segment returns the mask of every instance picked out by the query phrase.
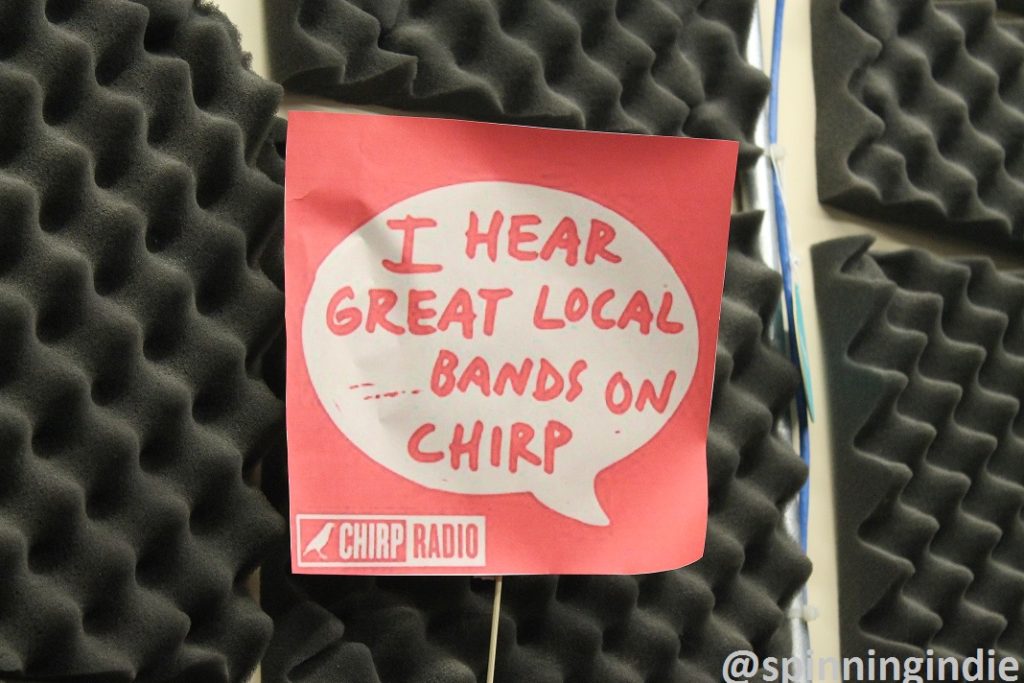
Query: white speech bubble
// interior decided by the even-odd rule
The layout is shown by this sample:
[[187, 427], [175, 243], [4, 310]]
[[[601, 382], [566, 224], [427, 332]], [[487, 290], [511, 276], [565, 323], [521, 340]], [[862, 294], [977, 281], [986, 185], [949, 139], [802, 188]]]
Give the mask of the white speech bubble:
[[[642, 231], [616, 212], [579, 195], [533, 185], [502, 182], [473, 182], [432, 189], [393, 205], [342, 240], [319, 266], [303, 315], [302, 343], [309, 374], [319, 399], [336, 426], [363, 453], [395, 473], [431, 489], [463, 494], [500, 494], [528, 492], [551, 510], [593, 526], [610, 523], [595, 494], [594, 479], [603, 469], [635, 452], [653, 437], [677, 409], [694, 375], [698, 351], [698, 324], [690, 297], [667, 259]], [[565, 377], [579, 359], [588, 365], [578, 377], [582, 389], [574, 399], [535, 400], [536, 369], [530, 374], [529, 389], [522, 397], [510, 390], [499, 396], [493, 392], [494, 375], [505, 362], [520, 368], [527, 358], [537, 367], [543, 357]], [[441, 314], [460, 287], [469, 291], [476, 315], [472, 339], [465, 339], [461, 324], [424, 334], [439, 324], [439, 317], [420, 319], [419, 335], [410, 333], [407, 314], [410, 290], [433, 290], [437, 298], [424, 304]], [[520, 244], [520, 251], [539, 252], [564, 218], [572, 218], [581, 240], [575, 267], [567, 263], [567, 248], [556, 249], [551, 259], [523, 261], [508, 256], [511, 216], [534, 215], [541, 222], [520, 228], [538, 239]], [[491, 368], [492, 394], [486, 397], [474, 386], [439, 397], [430, 388], [431, 373], [443, 349], [458, 357], [458, 372], [478, 356]], [[542, 456], [544, 428], [555, 421], [571, 429], [572, 438], [554, 450], [552, 472], [519, 457], [515, 473], [509, 470], [509, 432], [515, 423], [530, 425], [536, 432], [531, 451]], [[610, 330], [597, 327], [591, 313], [558, 329], [536, 329], [533, 323], [539, 293], [549, 286], [548, 318], [565, 320], [564, 302], [574, 288], [581, 288], [591, 305], [603, 291], [613, 289], [616, 297], [605, 301], [599, 319], [617, 323]], [[619, 372], [632, 384], [634, 405], [644, 379], [661, 395], [671, 372], [676, 377], [661, 411], [649, 404], [617, 414], [606, 406], [606, 385]], [[384, 268], [382, 261], [401, 262], [404, 231], [388, 228], [388, 220], [430, 217], [437, 225], [415, 230], [413, 263], [441, 265], [440, 272], [405, 274]], [[665, 321], [682, 324], [682, 330], [653, 322], [645, 335], [634, 320], [621, 329], [616, 321], [635, 292], [643, 292], [656, 316], [668, 293], [673, 300]], [[370, 288], [395, 290], [399, 300], [387, 319], [405, 330], [400, 336], [379, 326], [371, 334], [366, 328]], [[481, 244], [472, 260], [465, 253], [471, 211], [476, 213], [480, 232], [488, 231], [495, 210], [503, 214], [495, 263]], [[454, 468], [448, 446], [459, 423], [470, 436], [477, 420], [483, 425], [476, 471], [465, 454]], [[616, 238], [605, 248], [621, 260], [595, 253], [593, 263], [586, 263], [586, 245], [595, 220], [614, 228]], [[477, 290], [512, 288], [513, 295], [497, 303], [492, 336], [484, 333], [484, 303]], [[410, 437], [428, 422], [436, 427], [420, 441], [421, 452], [441, 452], [445, 459], [428, 463], [410, 456]], [[327, 321], [345, 322], [349, 305], [360, 309], [361, 325], [349, 333]], [[495, 427], [503, 428], [497, 466], [492, 463], [491, 439]], [[552, 431], [552, 446], [566, 438], [556, 425]], [[353, 298], [337, 294], [350, 286]]]

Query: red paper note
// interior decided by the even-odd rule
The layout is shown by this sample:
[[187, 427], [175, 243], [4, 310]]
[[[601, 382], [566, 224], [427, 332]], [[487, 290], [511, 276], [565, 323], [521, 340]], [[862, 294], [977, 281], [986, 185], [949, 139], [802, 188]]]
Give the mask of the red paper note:
[[290, 115], [286, 175], [286, 307], [288, 346], [287, 410], [293, 570], [308, 574], [395, 574], [644, 573], [680, 567], [701, 557], [707, 520], [706, 441], [737, 144], [733, 142], [567, 131], [418, 118], [296, 112]]

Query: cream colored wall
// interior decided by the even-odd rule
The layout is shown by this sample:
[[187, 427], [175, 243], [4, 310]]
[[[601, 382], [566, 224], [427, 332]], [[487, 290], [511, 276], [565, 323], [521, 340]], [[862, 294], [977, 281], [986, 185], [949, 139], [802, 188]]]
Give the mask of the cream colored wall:
[[[788, 212], [796, 274], [800, 282], [807, 328], [810, 369], [815, 399], [816, 420], [811, 426], [811, 471], [808, 552], [814, 567], [808, 586], [808, 603], [818, 611], [818, 617], [809, 623], [811, 647], [816, 656], [833, 657], [839, 655], [837, 584], [833, 505], [832, 472], [829, 451], [827, 389], [819, 340], [809, 250], [813, 243], [844, 234], [852, 234], [864, 231], [856, 223], [839, 221], [825, 212], [816, 198], [814, 145], [815, 113], [811, 58], [809, 0], [789, 0], [785, 17], [779, 109], [779, 151], [784, 155], [781, 162], [786, 207]], [[762, 3], [762, 30], [767, 51], [770, 46], [774, 8]]]

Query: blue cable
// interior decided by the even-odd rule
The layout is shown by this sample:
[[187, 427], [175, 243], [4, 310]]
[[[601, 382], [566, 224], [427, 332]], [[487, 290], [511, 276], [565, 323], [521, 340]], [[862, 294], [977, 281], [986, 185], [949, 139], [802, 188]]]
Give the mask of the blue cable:
[[[810, 463], [810, 451], [808, 409], [802, 374], [808, 370], [802, 366], [799, 351], [795, 309], [793, 279], [787, 215], [784, 202], [779, 170], [773, 159], [771, 165], [777, 237], [788, 328], [788, 346], [791, 360], [800, 372], [801, 380], [796, 393], [796, 408], [798, 423], [800, 456], [809, 469]], [[772, 41], [768, 121], [769, 131], [769, 144], [776, 145], [778, 138], [778, 115], [780, 71], [785, 0], [776, 0]], [[809, 477], [799, 494], [798, 507], [800, 542], [805, 553], [807, 548], [809, 505]]]
[[778, 133], [778, 103], [779, 83], [781, 76], [780, 67], [785, 0], [776, 0], [773, 28], [773, 34], [770, 71], [769, 118], [769, 141], [774, 145], [777, 141]]

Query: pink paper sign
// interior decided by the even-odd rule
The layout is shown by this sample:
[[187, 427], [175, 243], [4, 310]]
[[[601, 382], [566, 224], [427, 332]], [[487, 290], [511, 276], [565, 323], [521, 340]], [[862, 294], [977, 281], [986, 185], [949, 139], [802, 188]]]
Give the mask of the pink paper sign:
[[642, 573], [676, 568], [701, 557], [707, 520], [706, 439], [737, 146], [734, 142], [567, 131], [419, 118], [298, 112], [290, 116], [286, 176], [287, 406], [293, 569], [304, 574], [395, 574]]

